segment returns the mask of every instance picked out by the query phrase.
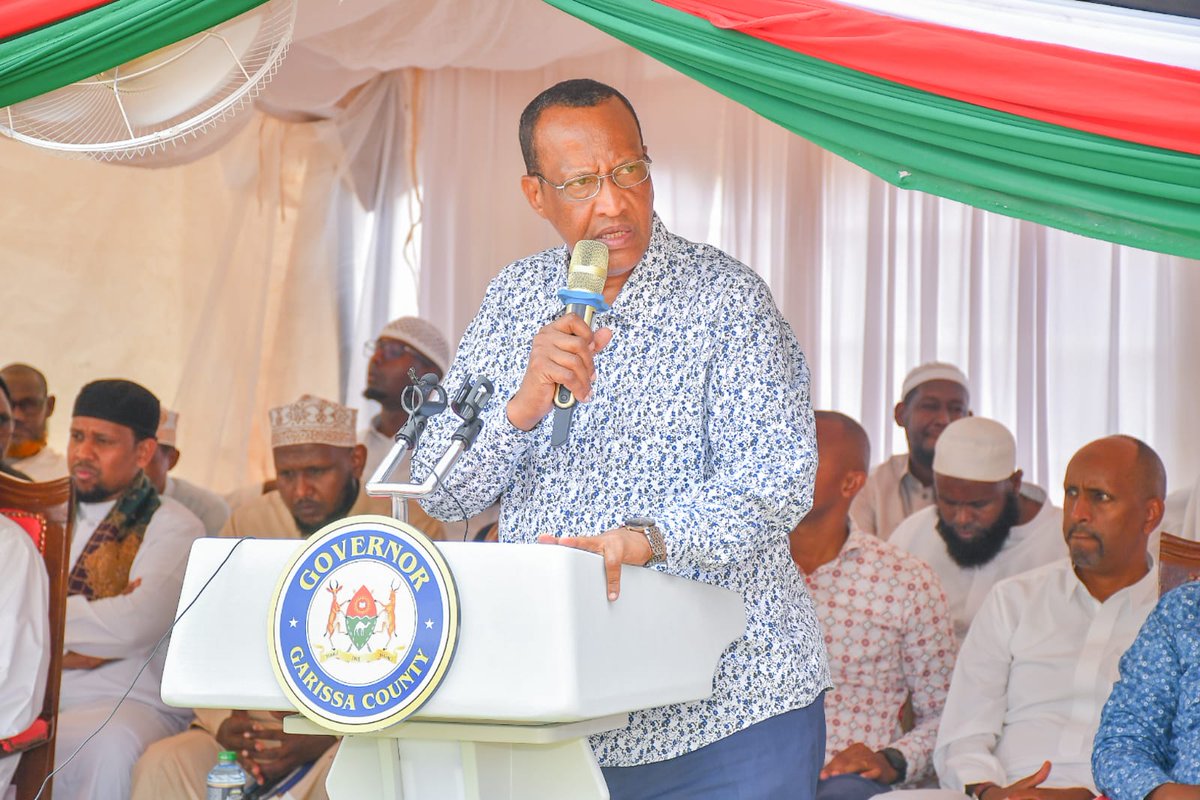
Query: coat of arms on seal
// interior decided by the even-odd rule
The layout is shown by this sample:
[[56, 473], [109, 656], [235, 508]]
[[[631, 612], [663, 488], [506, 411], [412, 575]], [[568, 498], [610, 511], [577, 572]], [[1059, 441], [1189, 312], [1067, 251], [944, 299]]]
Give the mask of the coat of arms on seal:
[[445, 675], [455, 650], [459, 624], [458, 598], [452, 576], [439, 551], [421, 532], [392, 518], [363, 515], [332, 523], [311, 537], [282, 576], [273, 601], [269, 632], [274, 670], [285, 693], [302, 713], [322, 726], [347, 733], [376, 730], [404, 720], [429, 699]]

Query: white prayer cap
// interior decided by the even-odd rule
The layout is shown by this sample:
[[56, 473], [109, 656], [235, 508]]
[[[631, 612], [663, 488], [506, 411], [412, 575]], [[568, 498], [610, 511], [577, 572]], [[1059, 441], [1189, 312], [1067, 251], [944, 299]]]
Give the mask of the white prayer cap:
[[388, 338], [398, 340], [411, 346], [435, 364], [444, 377], [449, 365], [450, 357], [447, 340], [432, 323], [418, 317], [406, 316], [390, 321], [380, 332], [378, 338]]
[[323, 444], [338, 447], [353, 447], [357, 444], [356, 431], [357, 411], [322, 398], [307, 394], [302, 396], [294, 403], [269, 410], [272, 448], [292, 445]]
[[950, 423], [942, 432], [936, 442], [932, 471], [943, 476], [979, 482], [995, 483], [1010, 478], [1016, 470], [1016, 449], [1014, 437], [1001, 423], [981, 417], [964, 417]]
[[961, 386], [969, 392], [970, 388], [965, 374], [954, 365], [942, 362], [928, 362], [917, 367], [910, 371], [903, 382], [901, 394], [901, 399], [907, 398], [910, 392], [922, 384], [934, 380], [943, 380], [952, 382]]
[[156, 438], [159, 445], [167, 445], [172, 447], [176, 447], [176, 440], [178, 421], [178, 413], [163, 406], [160, 409], [160, 418]]

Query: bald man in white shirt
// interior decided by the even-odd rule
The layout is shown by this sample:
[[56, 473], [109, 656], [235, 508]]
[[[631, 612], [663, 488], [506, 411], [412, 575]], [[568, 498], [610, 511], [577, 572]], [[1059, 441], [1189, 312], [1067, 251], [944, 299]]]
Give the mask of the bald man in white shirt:
[[963, 791], [980, 800], [1090, 800], [1096, 793], [1091, 773], [1091, 749], [1103, 706], [1118, 675], [1118, 663], [1157, 601], [1157, 575], [1146, 546], [1162, 515], [1165, 477], [1161, 461], [1151, 448], [1132, 437], [1114, 436], [1093, 442], [1076, 453], [1066, 470], [1063, 532], [1071, 557], [1003, 581], [988, 595], [960, 651], [935, 746], [934, 763], [946, 798], [962, 798]]

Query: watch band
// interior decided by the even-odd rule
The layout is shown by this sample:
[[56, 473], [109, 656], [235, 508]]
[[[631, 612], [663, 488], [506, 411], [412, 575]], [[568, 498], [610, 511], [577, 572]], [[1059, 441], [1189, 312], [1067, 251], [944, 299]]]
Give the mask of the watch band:
[[656, 523], [652, 518], [644, 517], [629, 517], [623, 522], [624, 527], [643, 534], [646, 538], [651, 550], [651, 557], [643, 566], [650, 566], [665, 562], [667, 556], [664, 538]]
[[895, 783], [901, 783], [906, 779], [908, 766], [906, 758], [902, 752], [895, 748], [888, 747], [883, 749], [879, 752], [888, 762], [891, 767], [895, 770], [898, 776]]

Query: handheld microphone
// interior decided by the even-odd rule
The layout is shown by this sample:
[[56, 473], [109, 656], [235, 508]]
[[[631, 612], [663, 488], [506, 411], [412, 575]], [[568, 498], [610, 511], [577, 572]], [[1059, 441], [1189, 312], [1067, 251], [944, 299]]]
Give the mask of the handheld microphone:
[[[586, 324], [591, 328], [596, 313], [610, 310], [602, 294], [608, 270], [608, 247], [596, 240], [579, 240], [574, 247], [568, 271], [566, 288], [559, 291], [558, 295], [564, 304], [564, 313], [574, 313], [581, 317]], [[568, 387], [556, 385], [553, 401], [555, 410], [551, 442], [556, 448], [567, 441], [573, 412], [578, 402]]]

